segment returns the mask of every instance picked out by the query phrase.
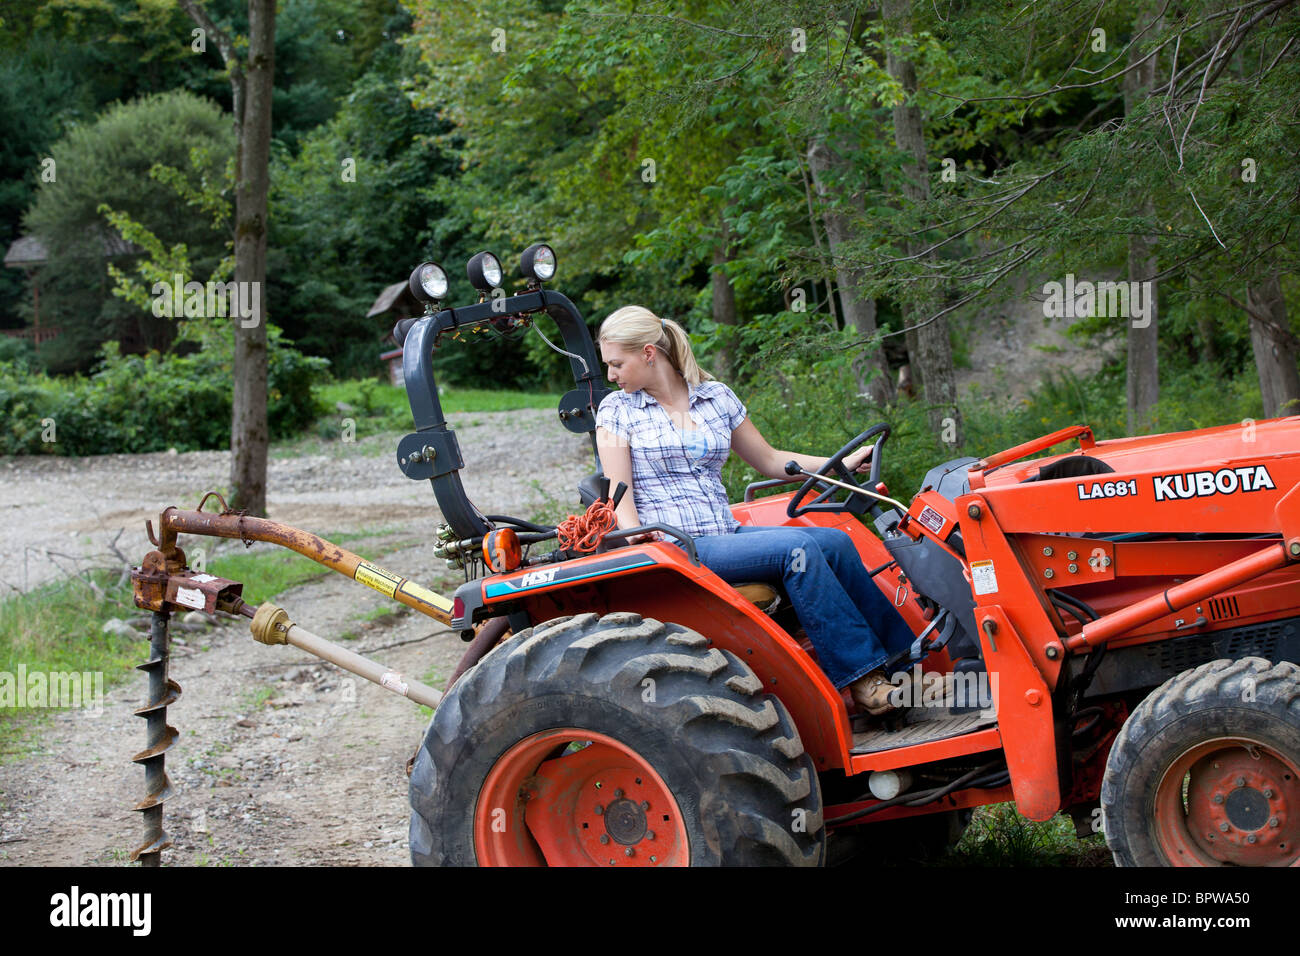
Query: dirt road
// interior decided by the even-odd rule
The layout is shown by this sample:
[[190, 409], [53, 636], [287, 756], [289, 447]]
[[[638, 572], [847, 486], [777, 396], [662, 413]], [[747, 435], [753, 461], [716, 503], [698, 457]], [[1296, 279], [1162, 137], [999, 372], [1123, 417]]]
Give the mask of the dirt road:
[[[408, 865], [406, 765], [429, 719], [412, 703], [289, 647], [268, 648], [253, 641], [244, 625], [232, 622], [194, 633], [177, 632], [171, 674], [183, 687], [183, 698], [169, 710], [169, 721], [181, 734], [166, 763], [176, 794], [166, 805], [166, 829], [174, 843], [164, 860], [171, 865]], [[101, 713], [59, 711], [35, 731], [36, 752], [0, 766], [0, 863], [12, 865], [121, 865], [140, 841], [140, 817], [129, 808], [144, 796], [143, 772], [130, 758], [144, 747], [144, 722], [131, 714], [143, 702], [144, 677], [133, 675], [107, 693]], [[123, 527], [117, 546], [137, 562], [148, 548], [142, 521], [170, 503], [193, 508], [203, 490], [223, 483], [229, 465], [223, 452], [108, 457], [83, 460], [15, 459], [0, 465], [5, 541], [0, 577], [21, 588], [22, 554], [27, 549], [28, 586], [101, 553]], [[427, 583], [445, 572], [430, 543], [438, 515], [428, 483], [405, 480], [391, 459], [392, 436], [378, 436], [342, 448], [318, 442], [279, 452], [270, 469], [270, 515], [313, 530], [388, 529], [347, 544], [360, 554]], [[527, 516], [551, 498], [576, 506], [576, 482], [592, 468], [588, 445], [556, 427], [551, 411], [477, 414], [457, 430], [469, 462], [464, 483], [482, 509]], [[436, 622], [415, 613], [367, 621], [385, 607], [403, 610], [377, 593], [327, 571], [326, 576], [288, 591], [277, 599], [297, 621], [331, 640], [354, 631], [346, 646], [441, 688], [463, 652], [464, 644]], [[50, 560], [42, 549], [65, 555]]]

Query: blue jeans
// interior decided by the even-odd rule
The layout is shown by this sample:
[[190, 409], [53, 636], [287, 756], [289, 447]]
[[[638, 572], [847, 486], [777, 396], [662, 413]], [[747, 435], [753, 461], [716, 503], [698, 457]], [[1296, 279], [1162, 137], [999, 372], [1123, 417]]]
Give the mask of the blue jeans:
[[895, 608], [870, 577], [850, 537], [840, 529], [816, 527], [741, 527], [735, 534], [701, 536], [694, 540], [701, 563], [729, 583], [762, 582], [783, 584], [799, 620], [816, 651], [821, 666], [837, 689], [882, 666], [888, 658], [912, 645], [914, 634]]

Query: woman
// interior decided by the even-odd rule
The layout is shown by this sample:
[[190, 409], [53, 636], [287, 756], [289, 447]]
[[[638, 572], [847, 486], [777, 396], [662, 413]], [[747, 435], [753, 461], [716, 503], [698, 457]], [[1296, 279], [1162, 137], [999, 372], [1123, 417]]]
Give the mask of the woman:
[[[848, 687], [855, 704], [873, 714], [888, 712], [893, 686], [882, 668], [887, 658], [910, 645], [914, 637], [906, 623], [870, 578], [849, 536], [838, 528], [742, 527], [733, 517], [719, 473], [731, 449], [766, 477], [785, 477], [784, 464], [793, 459], [809, 472], [820, 468], [827, 459], [772, 448], [748, 418], [745, 408], [730, 389], [699, 368], [684, 329], [642, 307], [629, 305], [610, 314], [597, 336], [609, 379], [621, 388], [603, 399], [597, 414], [597, 443], [605, 475], [630, 487], [616, 512], [620, 528], [652, 523], [670, 524], [693, 536], [701, 562], [728, 582], [781, 581], [825, 671], [837, 688]], [[869, 447], [845, 458], [847, 470], [865, 470]]]

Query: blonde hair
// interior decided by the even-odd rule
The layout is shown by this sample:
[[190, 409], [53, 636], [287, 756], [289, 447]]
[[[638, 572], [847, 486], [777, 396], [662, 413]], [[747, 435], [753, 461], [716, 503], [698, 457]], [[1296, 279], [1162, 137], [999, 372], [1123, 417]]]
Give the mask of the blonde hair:
[[711, 375], [699, 367], [694, 356], [688, 335], [675, 320], [661, 318], [643, 306], [629, 305], [612, 312], [603, 322], [597, 336], [597, 342], [606, 341], [637, 351], [647, 345], [652, 345], [665, 355], [689, 386], [697, 386], [703, 381], [712, 379]]

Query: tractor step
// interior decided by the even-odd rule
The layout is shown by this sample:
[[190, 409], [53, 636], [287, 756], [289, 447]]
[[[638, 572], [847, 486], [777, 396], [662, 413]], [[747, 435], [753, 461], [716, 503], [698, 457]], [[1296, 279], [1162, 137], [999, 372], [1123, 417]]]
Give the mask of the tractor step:
[[886, 726], [854, 733], [851, 753], [857, 755], [876, 753], [959, 736], [996, 725], [996, 715], [991, 709], [972, 713], [953, 715], [947, 708], [910, 710], [901, 726]]

